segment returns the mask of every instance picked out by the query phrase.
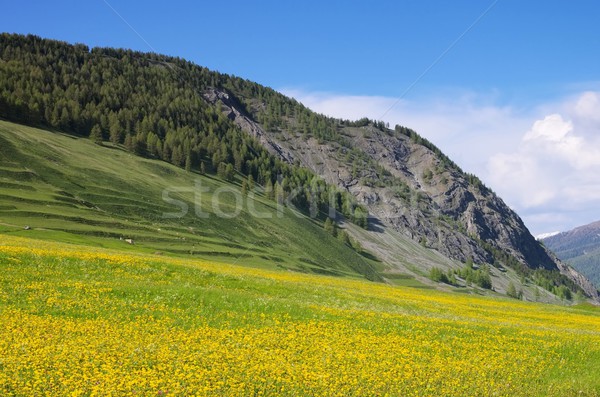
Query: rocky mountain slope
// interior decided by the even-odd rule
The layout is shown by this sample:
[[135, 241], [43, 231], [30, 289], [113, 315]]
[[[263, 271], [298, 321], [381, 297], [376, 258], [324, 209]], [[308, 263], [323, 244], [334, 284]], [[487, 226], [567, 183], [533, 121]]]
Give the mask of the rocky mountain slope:
[[589, 278], [597, 287], [600, 286], [600, 220], [583, 226], [578, 227], [570, 231], [559, 233], [542, 239], [543, 243], [554, 252], [562, 260], [571, 265], [582, 274]]
[[[265, 108], [264, 103], [257, 103], [250, 98], [234, 101], [228, 91], [211, 88], [203, 96], [219, 108], [242, 129], [256, 137], [275, 155], [286, 161], [301, 164], [324, 178], [327, 182], [338, 186], [354, 195], [369, 210], [371, 230], [384, 235], [392, 231], [423, 246], [434, 250], [458, 263], [470, 261], [493, 264], [502, 271], [495, 275], [500, 276], [506, 266], [527, 274], [532, 270], [558, 271], [580, 286], [591, 296], [598, 298], [597, 291], [590, 282], [550, 253], [532, 236], [518, 215], [476, 177], [465, 173], [434, 146], [412, 130], [399, 126], [392, 130], [380, 123], [364, 120], [358, 123], [339, 121], [336, 126], [343, 139], [327, 141], [295, 131], [293, 118], [280, 126], [267, 131], [254, 119], [260, 119]], [[376, 242], [368, 241], [355, 234], [358, 239], [370, 249], [381, 254], [391, 248], [383, 248]], [[401, 264], [396, 263], [404, 271], [408, 270]], [[254, 109], [246, 113], [244, 109]], [[248, 106], [241, 104], [245, 100]]]
[[447, 271], [462, 268], [465, 264], [488, 265], [494, 290], [503, 294], [511, 283], [518, 283], [526, 299], [537, 299], [539, 286], [556, 295], [561, 287], [575, 292], [585, 290], [589, 296], [597, 298], [597, 293], [584, 278], [558, 262], [529, 232], [519, 217], [474, 175], [466, 174], [431, 143], [410, 129], [400, 126], [391, 129], [382, 122], [364, 119], [356, 121], [339, 120], [314, 113], [296, 101], [258, 84], [235, 77], [214, 72], [177, 58], [106, 48], [90, 48], [35, 37], [2, 34], [0, 40], [0, 117], [30, 125], [39, 125], [80, 136], [88, 136], [100, 143], [105, 140], [141, 156], [163, 160], [191, 171], [214, 174], [227, 181], [243, 180], [244, 186], [261, 185], [267, 197], [294, 206], [321, 221], [328, 215], [385, 264], [382, 276], [389, 279], [400, 273], [424, 279], [435, 266]]

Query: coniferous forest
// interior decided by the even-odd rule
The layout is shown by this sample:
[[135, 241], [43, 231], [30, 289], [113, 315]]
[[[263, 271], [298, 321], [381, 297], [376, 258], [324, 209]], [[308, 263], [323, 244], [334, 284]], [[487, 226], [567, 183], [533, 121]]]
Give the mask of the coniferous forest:
[[[326, 211], [330, 205], [359, 226], [367, 227], [368, 211], [349, 194], [329, 185], [309, 170], [284, 162], [272, 155], [252, 137], [242, 131], [216, 107], [206, 102], [201, 94], [211, 88], [223, 89], [236, 94], [250, 115], [271, 130], [287, 120], [293, 120], [295, 131], [323, 140], [343, 141], [343, 137], [337, 132], [337, 125], [345, 122], [313, 113], [297, 101], [287, 98], [271, 89], [236, 77], [211, 71], [179, 58], [120, 49], [96, 48], [43, 39], [36, 36], [0, 34], [0, 117], [25, 124], [55, 129], [79, 136], [87, 136], [99, 143], [106, 141], [122, 146], [135, 154], [163, 160], [192, 171], [214, 173], [226, 179], [242, 178], [246, 185], [261, 184], [269, 196], [278, 200], [288, 200], [300, 209]], [[253, 111], [243, 98], [260, 97], [266, 105], [264, 111]]]

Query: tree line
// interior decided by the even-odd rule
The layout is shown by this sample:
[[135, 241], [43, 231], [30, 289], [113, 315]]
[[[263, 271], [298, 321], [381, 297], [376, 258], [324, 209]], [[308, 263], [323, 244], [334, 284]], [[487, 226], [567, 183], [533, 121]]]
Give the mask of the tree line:
[[[254, 138], [242, 131], [216, 107], [209, 104], [201, 97], [202, 92], [212, 87], [234, 91], [248, 112], [270, 128], [276, 128], [283, 123], [300, 133], [312, 135], [321, 140], [342, 140], [336, 120], [315, 114], [295, 100], [287, 99], [269, 88], [232, 76], [212, 71], [179, 58], [121, 49], [91, 48], [81, 44], [72, 45], [31, 35], [0, 34], [0, 117], [29, 125], [49, 127], [83, 137], [87, 136], [99, 143], [109, 141], [139, 155], [163, 160], [189, 170], [217, 174], [226, 179], [234, 179], [236, 175], [281, 192], [279, 198], [293, 194], [293, 203], [298, 208], [308, 211], [315, 207], [325, 212], [331, 204], [353, 222], [367, 228], [368, 216], [366, 208], [358, 204], [352, 195], [324, 182], [321, 178], [307, 169], [284, 162], [272, 155]], [[258, 112], [253, 109], [254, 101], [261, 101], [266, 104], [267, 111]]]

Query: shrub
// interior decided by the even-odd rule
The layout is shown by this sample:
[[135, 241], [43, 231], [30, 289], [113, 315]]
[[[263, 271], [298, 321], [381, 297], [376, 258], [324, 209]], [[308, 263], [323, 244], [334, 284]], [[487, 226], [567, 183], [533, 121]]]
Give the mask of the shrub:
[[439, 268], [435, 267], [434, 267], [430, 269], [430, 274], [429, 276], [432, 281], [445, 283], [449, 285], [449, 280], [447, 275]]

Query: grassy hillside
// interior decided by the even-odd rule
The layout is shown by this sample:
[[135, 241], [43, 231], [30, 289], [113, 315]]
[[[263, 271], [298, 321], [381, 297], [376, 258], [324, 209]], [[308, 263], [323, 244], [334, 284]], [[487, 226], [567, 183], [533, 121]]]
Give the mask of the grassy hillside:
[[[348, 277], [363, 277], [395, 284], [422, 287], [426, 285], [447, 288], [428, 279], [430, 268], [459, 269], [463, 265], [408, 239], [400, 233], [368, 231], [351, 224], [342, 226], [363, 241], [363, 249], [358, 252], [324, 231], [322, 219], [312, 219], [277, 205], [273, 200], [266, 199], [260, 186], [246, 196], [241, 195], [240, 181], [226, 182], [216, 177], [187, 171], [162, 161], [139, 157], [107, 142], [100, 146], [85, 138], [0, 121], [0, 232], [31, 237], [146, 253], [209, 259], [215, 261]], [[492, 267], [492, 281], [496, 291], [505, 291], [510, 280], [523, 291], [525, 299], [559, 303], [559, 299], [530, 283], [522, 283], [512, 270], [503, 273]], [[164, 215], [180, 212], [180, 204], [165, 201], [162, 194], [166, 189], [170, 199], [183, 201], [188, 208], [188, 214], [178, 218], [169, 218]], [[238, 216], [228, 218], [218, 217], [214, 210], [235, 215], [236, 201], [234, 191], [241, 203]], [[494, 291], [462, 287], [458, 290], [494, 295]], [[195, 201], [208, 218], [195, 215]], [[132, 239], [135, 245], [129, 245], [124, 239]]]
[[597, 308], [585, 306], [568, 308], [388, 286], [362, 281], [220, 264], [205, 261], [141, 254], [0, 235], [0, 394], [11, 396], [24, 395], [226, 395], [453, 396], [600, 396], [600, 378], [596, 375], [600, 362], [600, 313]]
[[[321, 222], [295, 213], [284, 207], [279, 213], [276, 203], [265, 199], [260, 188], [246, 196], [240, 195], [239, 182], [227, 183], [217, 178], [191, 173], [161, 161], [141, 158], [109, 144], [99, 146], [86, 139], [0, 121], [0, 231], [12, 234], [152, 253], [207, 258], [218, 261], [241, 262], [245, 264], [345, 276], [361, 276], [378, 280], [377, 270], [383, 266], [378, 261], [359, 254], [324, 231]], [[170, 199], [184, 202], [188, 209], [186, 216], [172, 218], [164, 214], [181, 213], [181, 204], [163, 200], [165, 189]], [[195, 201], [207, 218], [195, 215]], [[133, 239], [135, 246], [130, 246], [123, 239]], [[217, 216], [220, 210], [227, 218]], [[253, 210], [261, 216], [252, 216]]]

